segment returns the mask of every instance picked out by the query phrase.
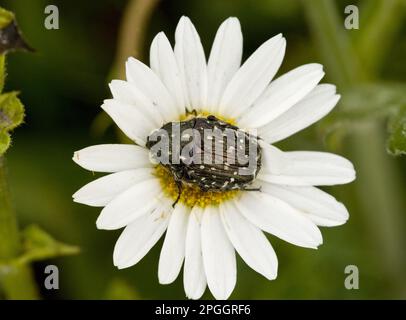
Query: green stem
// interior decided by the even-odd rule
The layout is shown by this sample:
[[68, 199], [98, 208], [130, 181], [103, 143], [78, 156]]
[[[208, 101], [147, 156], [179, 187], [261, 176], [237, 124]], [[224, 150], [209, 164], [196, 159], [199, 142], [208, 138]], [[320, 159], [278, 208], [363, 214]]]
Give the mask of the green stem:
[[27, 265], [15, 265], [11, 264], [6, 266], [0, 266], [0, 282], [5, 295], [5, 298], [11, 300], [35, 300], [39, 298], [38, 291], [34, 281], [34, 279], [31, 268]]
[[378, 72], [386, 55], [389, 50], [398, 31], [402, 23], [405, 13], [403, 0], [369, 0], [364, 2], [364, 6], [360, 8], [360, 29], [354, 32], [354, 45], [357, 52], [363, 59], [362, 61], [364, 66], [372, 75]]
[[[378, 123], [359, 133], [355, 133], [349, 143], [349, 149], [351, 153], [351, 158], [355, 163], [358, 175], [355, 185], [356, 191], [360, 199], [360, 210], [371, 235], [370, 238], [375, 240], [374, 246], [381, 255], [380, 263], [388, 276], [392, 279], [394, 287], [398, 287], [399, 296], [404, 298], [405, 292], [401, 285], [405, 282], [404, 265], [404, 254], [401, 245], [404, 241], [400, 228], [402, 219], [403, 207], [402, 182], [397, 168], [393, 160], [384, 151], [384, 139], [382, 130]], [[322, 48], [321, 53], [330, 69], [330, 76], [343, 88], [347, 88], [362, 81], [369, 81], [375, 76], [362, 70], [359, 62], [364, 61], [365, 55], [357, 56], [344, 32], [343, 23], [339, 18], [334, 2], [330, 0], [314, 0], [312, 1], [303, 1], [308, 14], [308, 20], [317, 43]], [[374, 55], [374, 50], [362, 54], [369, 55]], [[380, 30], [379, 34], [386, 36], [386, 32]], [[370, 58], [369, 61], [378, 61], [378, 59]], [[375, 70], [369, 66], [368, 71]]]
[[114, 78], [123, 79], [125, 78], [125, 61], [131, 56], [141, 58], [145, 36], [145, 30], [153, 12], [159, 1], [160, 0], [130, 0], [128, 3], [123, 16], [119, 32], [116, 57], [113, 67], [113, 72]]
[[327, 71], [327, 75], [334, 75], [334, 80], [339, 87], [343, 88], [355, 81], [363, 81], [365, 76], [360, 63], [350, 42], [344, 28], [344, 22], [340, 17], [337, 12], [334, 2], [327, 0], [316, 0], [312, 1], [304, 0], [302, 2], [305, 8], [311, 31], [315, 38], [322, 58]]
[[0, 161], [0, 240], [0, 260], [7, 259], [13, 256], [20, 251], [20, 243], [17, 224], [17, 221], [11, 206], [10, 195], [7, 184], [5, 158], [1, 156]]
[[[131, 56], [141, 60], [146, 31], [150, 19], [154, 11], [160, 0], [129, 0], [129, 1], [123, 14], [119, 31], [117, 46], [116, 56], [111, 68], [109, 76], [110, 79], [125, 79], [125, 64], [127, 60]], [[93, 122], [90, 130], [95, 136], [99, 136], [111, 126], [112, 122], [111, 118], [104, 112], [100, 112]], [[128, 138], [119, 130], [117, 134], [121, 142], [129, 142]]]
[[7, 182], [7, 176], [5, 160], [4, 156], [0, 156], [0, 283], [7, 299], [36, 299], [38, 296], [36, 290], [35, 283], [29, 267], [25, 265], [19, 265], [12, 262], [20, 253], [21, 249], [20, 240], [16, 216], [11, 204], [10, 195]]
[[392, 278], [394, 287], [398, 289], [399, 294], [399, 298], [405, 298], [406, 292], [404, 285], [406, 279], [404, 271], [405, 267], [405, 255], [403, 245], [405, 242], [402, 232], [403, 221], [402, 217], [404, 213], [403, 195], [400, 190], [403, 190], [402, 181], [397, 167], [396, 160], [387, 155], [384, 147], [385, 140], [380, 123], [375, 123], [353, 136], [350, 146], [354, 161], [357, 165], [357, 172], [358, 178], [355, 184], [357, 195], [360, 200], [361, 209], [364, 216], [364, 221], [371, 235], [374, 240], [375, 252], [380, 258], [380, 263], [390, 278]]
[[0, 93], [4, 92], [3, 91], [6, 74], [5, 69], [5, 56], [4, 54], [0, 54]]

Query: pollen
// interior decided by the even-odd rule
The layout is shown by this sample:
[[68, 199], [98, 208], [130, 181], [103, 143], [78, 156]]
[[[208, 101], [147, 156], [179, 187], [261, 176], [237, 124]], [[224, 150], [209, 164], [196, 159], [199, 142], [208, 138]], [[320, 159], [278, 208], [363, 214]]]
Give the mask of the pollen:
[[235, 119], [225, 117], [216, 113], [204, 111], [201, 111], [198, 113], [189, 112], [180, 116], [179, 121], [182, 121], [189, 120], [196, 117], [207, 117], [211, 115], [215, 116], [218, 119], [232, 125], [236, 125], [236, 123]]
[[[203, 208], [212, 205], [216, 206], [225, 201], [232, 199], [237, 196], [241, 192], [238, 190], [231, 190], [218, 192], [214, 191], [206, 191], [202, 190], [196, 185], [184, 183], [183, 182], [179, 202], [182, 203], [191, 208], [197, 205], [198, 206]], [[155, 175], [159, 178], [162, 189], [167, 197], [171, 198], [175, 202], [178, 197], [179, 190], [177, 185], [172, 174], [164, 167], [162, 165], [158, 165], [155, 169]]]

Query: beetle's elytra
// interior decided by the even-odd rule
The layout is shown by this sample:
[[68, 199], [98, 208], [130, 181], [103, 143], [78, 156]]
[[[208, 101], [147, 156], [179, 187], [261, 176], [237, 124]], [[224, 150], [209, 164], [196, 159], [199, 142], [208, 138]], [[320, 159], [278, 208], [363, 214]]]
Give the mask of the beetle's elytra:
[[[162, 159], [162, 152], [166, 152], [169, 159], [165, 162], [159, 161], [173, 176], [180, 190], [183, 183], [196, 185], [203, 191], [210, 191], [249, 190], [251, 184], [255, 178], [261, 166], [261, 150], [258, 144], [258, 137], [247, 133], [234, 126], [211, 115], [207, 117], [197, 116], [185, 121], [171, 122], [164, 125], [160, 130], [167, 134], [168, 150], [158, 150], [157, 154], [151, 153], [152, 158]], [[155, 137], [148, 136], [146, 147], [151, 151], [160, 139]], [[179, 140], [179, 145], [174, 144], [174, 139]], [[186, 154], [181, 150], [188, 150]], [[178, 156], [177, 161], [173, 160]]]

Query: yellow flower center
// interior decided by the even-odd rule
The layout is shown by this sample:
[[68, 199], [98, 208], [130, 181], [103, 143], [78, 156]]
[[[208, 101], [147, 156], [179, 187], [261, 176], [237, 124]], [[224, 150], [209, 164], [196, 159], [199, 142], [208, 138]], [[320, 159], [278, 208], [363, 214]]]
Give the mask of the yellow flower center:
[[[233, 198], [237, 196], [240, 192], [239, 190], [221, 191], [216, 192], [212, 191], [205, 191], [201, 190], [198, 186], [190, 184], [183, 183], [182, 186], [180, 195], [179, 202], [184, 204], [189, 207], [197, 206], [204, 207], [211, 205], [218, 205], [222, 202]], [[158, 165], [155, 169], [155, 175], [159, 178], [162, 189], [167, 197], [171, 198], [175, 202], [178, 197], [179, 192], [177, 184], [174, 179], [173, 175], [164, 167], [162, 165]]]
[[195, 117], [207, 117], [211, 115], [215, 116], [216, 118], [220, 120], [228, 123], [232, 125], [236, 125], [236, 123], [235, 119], [222, 116], [216, 113], [204, 111], [202, 111], [198, 113], [189, 112], [184, 114], [179, 117], [179, 121], [185, 121]]

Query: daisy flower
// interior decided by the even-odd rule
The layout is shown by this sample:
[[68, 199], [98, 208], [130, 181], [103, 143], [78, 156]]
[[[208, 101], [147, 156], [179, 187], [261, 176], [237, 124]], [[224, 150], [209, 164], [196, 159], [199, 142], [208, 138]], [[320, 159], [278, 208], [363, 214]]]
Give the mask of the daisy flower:
[[[113, 256], [114, 265], [121, 269], [131, 267], [141, 260], [165, 233], [159, 260], [158, 277], [161, 284], [171, 284], [178, 276], [183, 264], [183, 280], [186, 297], [193, 299], [201, 298], [207, 285], [216, 299], [228, 299], [236, 283], [236, 252], [253, 269], [269, 280], [276, 279], [278, 263], [276, 255], [264, 232], [301, 247], [316, 248], [323, 243], [319, 226], [336, 226], [344, 224], [349, 217], [345, 206], [330, 195], [316, 187], [349, 183], [356, 178], [352, 163], [342, 157], [331, 153], [303, 151], [284, 152], [272, 145], [313, 124], [332, 110], [340, 98], [333, 84], [318, 84], [324, 75], [322, 65], [313, 63], [301, 66], [275, 79], [285, 53], [286, 40], [280, 33], [264, 43], [241, 65], [243, 41], [239, 21], [235, 17], [225, 20], [218, 30], [207, 62], [199, 36], [192, 22], [186, 17], [181, 17], [176, 29], [174, 50], [163, 32], [156, 35], [150, 47], [150, 67], [133, 58], [129, 58], [126, 64], [126, 81], [114, 80], [109, 84], [113, 98], [104, 101], [102, 108], [135, 144], [108, 144], [91, 146], [74, 153], [73, 161], [89, 171], [110, 173], [82, 187], [73, 196], [75, 202], [103, 208], [96, 222], [97, 228], [109, 230], [124, 228], [115, 246]], [[188, 123], [191, 119], [227, 125], [240, 131], [256, 129], [259, 152], [258, 167], [248, 183], [254, 186], [249, 192], [234, 180], [241, 177], [229, 178], [231, 188], [204, 189], [193, 179], [178, 176], [166, 166], [152, 160], [148, 144], [151, 133], [168, 124], [181, 122]], [[211, 176], [207, 176], [208, 183], [215, 183]]]

